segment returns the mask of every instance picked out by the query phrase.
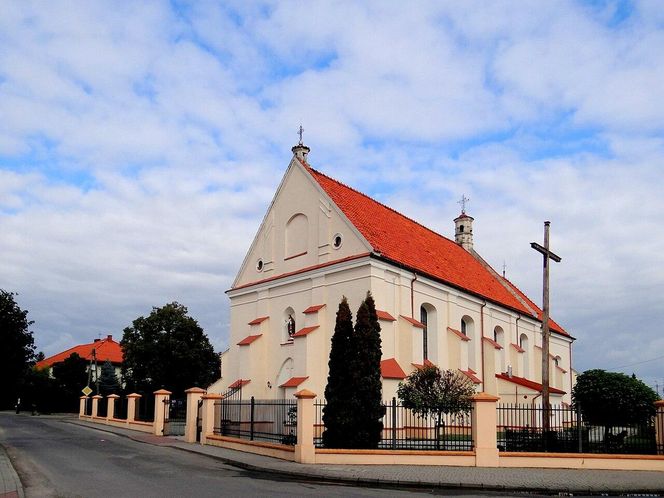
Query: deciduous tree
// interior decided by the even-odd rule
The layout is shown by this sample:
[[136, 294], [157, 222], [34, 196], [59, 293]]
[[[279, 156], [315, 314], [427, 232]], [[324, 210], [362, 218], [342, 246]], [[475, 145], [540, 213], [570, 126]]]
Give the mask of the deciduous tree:
[[26, 384], [26, 379], [34, 360], [35, 350], [33, 333], [28, 329], [33, 322], [27, 319], [28, 311], [20, 309], [14, 298], [14, 293], [0, 289], [0, 342], [3, 351], [0, 363], [0, 378], [3, 386], [0, 390], [0, 408], [8, 408], [14, 406]]
[[592, 369], [584, 372], [577, 377], [576, 383], [572, 390], [572, 403], [579, 408], [586, 423], [605, 427], [605, 441], [612, 427], [618, 427], [641, 424], [650, 420], [655, 414], [654, 402], [658, 400], [659, 396], [656, 392], [634, 376], [630, 376], [616, 372], [609, 372], [599, 369]]
[[443, 438], [445, 428], [443, 415], [468, 413], [472, 405], [472, 398], [475, 391], [475, 387], [472, 381], [457, 371], [451, 370], [441, 370], [435, 365], [425, 365], [408, 376], [405, 382], [400, 383], [397, 393], [404, 406], [423, 418], [434, 416], [437, 433], [436, 441], [438, 445], [440, 440], [440, 429], [443, 429]]
[[131, 327], [125, 328], [121, 344], [123, 351], [123, 377], [127, 384], [127, 388], [141, 392], [151, 392], [164, 387], [173, 392], [173, 397], [182, 396], [186, 389], [193, 386], [207, 386], [219, 377], [219, 357], [214, 351], [207, 336], [194, 318], [190, 317], [186, 307], [175, 301], [160, 308], [154, 307], [149, 316], [136, 318]]

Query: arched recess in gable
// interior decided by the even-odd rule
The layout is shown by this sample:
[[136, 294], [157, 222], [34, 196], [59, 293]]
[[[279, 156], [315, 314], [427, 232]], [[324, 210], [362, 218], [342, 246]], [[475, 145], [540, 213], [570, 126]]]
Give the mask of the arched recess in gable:
[[[293, 377], [294, 362], [292, 358], [288, 357], [282, 364], [278, 373], [276, 381], [276, 385], [277, 387], [283, 384]], [[279, 388], [279, 394], [282, 399], [285, 397], [285, 388]]]
[[308, 249], [309, 229], [308, 217], [302, 213], [297, 213], [290, 218], [286, 225], [285, 232], [285, 259], [306, 253]]

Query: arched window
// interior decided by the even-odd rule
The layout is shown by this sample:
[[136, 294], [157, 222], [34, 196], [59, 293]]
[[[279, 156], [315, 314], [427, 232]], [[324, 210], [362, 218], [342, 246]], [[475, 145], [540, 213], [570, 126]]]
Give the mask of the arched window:
[[504, 330], [499, 326], [494, 327], [494, 340], [497, 344], [503, 348], [499, 351], [500, 364], [498, 365], [500, 372], [505, 372], [505, 345]]
[[285, 236], [285, 257], [287, 258], [296, 256], [307, 252], [309, 235], [308, 232], [308, 220], [307, 216], [301, 213], [299, 213], [292, 216], [286, 225]]
[[422, 341], [423, 347], [423, 360], [428, 360], [428, 313], [425, 307], [421, 305], [420, 312], [420, 322], [424, 325], [423, 332], [423, 337]]
[[290, 307], [284, 309], [283, 320], [282, 343], [291, 342], [293, 341], [292, 335], [296, 332], [295, 311]]
[[461, 322], [461, 332], [472, 341], [467, 343], [468, 367], [473, 370], [476, 370], [475, 351], [475, 345], [473, 341], [474, 337], [474, 322], [472, 318], [466, 315], [462, 317]]
[[528, 337], [525, 333], [520, 335], [519, 342], [519, 346], [524, 350], [523, 355], [523, 365], [524, 369], [523, 373], [523, 377], [528, 378], [530, 374], [530, 354], [529, 341]]

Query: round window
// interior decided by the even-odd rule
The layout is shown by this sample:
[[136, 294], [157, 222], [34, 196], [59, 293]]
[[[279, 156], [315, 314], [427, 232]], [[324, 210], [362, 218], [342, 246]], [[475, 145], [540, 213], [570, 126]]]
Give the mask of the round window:
[[257, 271], [261, 272], [263, 270], [264, 266], [263, 260], [261, 259], [259, 259], [256, 264], [256, 267]]
[[342, 234], [338, 233], [334, 235], [333, 240], [333, 246], [335, 249], [339, 249], [342, 246], [343, 240]]

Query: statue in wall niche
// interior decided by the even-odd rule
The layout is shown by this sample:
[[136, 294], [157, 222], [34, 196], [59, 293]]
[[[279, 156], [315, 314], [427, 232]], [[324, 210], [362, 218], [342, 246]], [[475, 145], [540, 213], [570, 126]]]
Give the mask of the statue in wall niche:
[[288, 319], [287, 320], [287, 328], [288, 336], [291, 337], [295, 334], [295, 320], [292, 315], [289, 315]]

